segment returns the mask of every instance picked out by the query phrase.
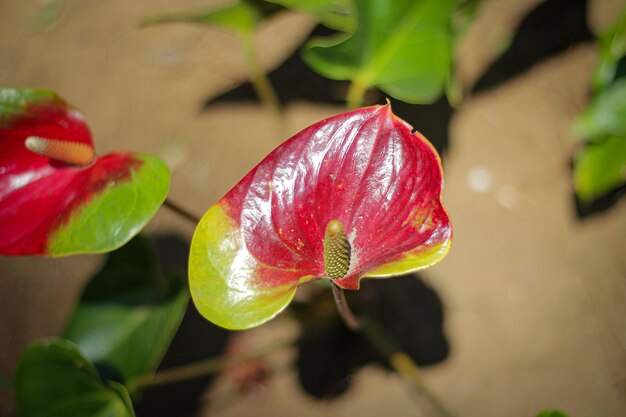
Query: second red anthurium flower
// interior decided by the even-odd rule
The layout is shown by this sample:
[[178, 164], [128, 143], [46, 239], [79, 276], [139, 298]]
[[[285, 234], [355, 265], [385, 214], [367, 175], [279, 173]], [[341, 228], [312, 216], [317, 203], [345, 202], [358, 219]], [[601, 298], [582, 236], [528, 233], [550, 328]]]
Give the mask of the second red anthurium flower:
[[389, 105], [365, 108], [332, 117], [317, 123], [297, 134], [273, 151], [205, 214], [197, 228], [192, 243], [189, 271], [191, 293], [198, 309], [207, 319], [225, 328], [244, 329], [259, 325], [271, 319], [288, 305], [300, 284], [319, 278], [331, 279], [343, 289], [357, 290], [361, 278], [403, 274], [432, 265], [443, 258], [450, 247], [452, 231], [448, 216], [440, 201], [442, 186], [442, 170], [439, 157], [430, 143], [393, 114]]
[[116, 152], [96, 157], [91, 133], [82, 114], [69, 105], [53, 92], [45, 90], [0, 88], [0, 254], [15, 256], [26, 255], [64, 256], [80, 253], [99, 253], [114, 250], [127, 242], [147, 224], [166, 197], [170, 181], [169, 170], [163, 161], [151, 155], [126, 152]]

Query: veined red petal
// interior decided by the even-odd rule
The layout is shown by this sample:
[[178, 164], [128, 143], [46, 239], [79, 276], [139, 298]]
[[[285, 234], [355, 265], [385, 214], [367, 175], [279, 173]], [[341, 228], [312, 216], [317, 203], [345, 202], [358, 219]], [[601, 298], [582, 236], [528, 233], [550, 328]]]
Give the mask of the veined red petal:
[[43, 177], [31, 182], [26, 186], [15, 188], [0, 199], [0, 252], [9, 255], [44, 254], [48, 253], [47, 247], [52, 234], [58, 229], [69, 222], [73, 213], [81, 206], [89, 203], [94, 197], [109, 187], [115, 187], [118, 183], [131, 180], [131, 172], [140, 168], [143, 162], [129, 154], [110, 154], [99, 159], [88, 168], [56, 168]]
[[[390, 105], [366, 108], [332, 117], [315, 124], [299, 133], [274, 150], [216, 205], [223, 214], [207, 216], [194, 236], [190, 269], [191, 288], [196, 300], [202, 297], [225, 297], [224, 306], [248, 312], [255, 290], [267, 298], [274, 288], [286, 297], [284, 290], [312, 277], [329, 278], [324, 259], [324, 241], [327, 224], [337, 222], [342, 225], [347, 243], [340, 243], [334, 254], [350, 261], [346, 276], [336, 277], [338, 271], [345, 271], [341, 263], [334, 263], [332, 275], [337, 284], [348, 289], [358, 289], [360, 279], [365, 276], [382, 276], [404, 273], [431, 265], [445, 256], [449, 247], [452, 232], [448, 216], [440, 202], [442, 186], [442, 171], [439, 157], [428, 141], [391, 113]], [[248, 270], [243, 276], [237, 273], [237, 289], [244, 287], [249, 291], [246, 303], [237, 304], [229, 292], [235, 288], [229, 284], [230, 276], [239, 271], [236, 259], [241, 255], [254, 260], [256, 267]], [[223, 221], [222, 215], [228, 216], [231, 224], [228, 234], [236, 237], [235, 245], [219, 245], [222, 237], [212, 222]], [[203, 271], [203, 264], [218, 258], [224, 262], [220, 273], [213, 269], [209, 275]], [[220, 292], [208, 294], [194, 288], [210, 284], [219, 281]], [[217, 315], [213, 312], [204, 313], [210, 319], [221, 320], [226, 312]], [[251, 324], [241, 321], [243, 327]]]

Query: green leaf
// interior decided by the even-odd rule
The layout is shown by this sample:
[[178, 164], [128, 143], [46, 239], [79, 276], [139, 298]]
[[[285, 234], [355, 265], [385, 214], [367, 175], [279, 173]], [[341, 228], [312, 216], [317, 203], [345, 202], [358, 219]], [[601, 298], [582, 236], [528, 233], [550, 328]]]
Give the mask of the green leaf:
[[626, 54], [626, 5], [620, 15], [616, 24], [603, 34], [601, 36], [599, 40], [600, 60], [593, 77], [593, 87], [596, 92], [601, 90], [612, 84], [616, 78], [619, 62]]
[[535, 417], [566, 417], [568, 416], [564, 413], [560, 411], [556, 410], [548, 410], [541, 412]]
[[63, 9], [63, 4], [59, 1], [52, 0], [45, 3], [40, 6], [39, 9], [32, 18], [31, 27], [34, 32], [43, 32], [51, 28], [54, 24], [58, 22], [61, 16]]
[[188, 293], [183, 284], [182, 274], [163, 275], [156, 261], [152, 242], [142, 237], [137, 237], [120, 249], [110, 254], [108, 259], [101, 271], [94, 276], [86, 288], [65, 332], [64, 337], [76, 343], [87, 357], [95, 363], [103, 363], [116, 369], [127, 379], [154, 371], [165, 353], [180, 323], [188, 301]]
[[43, 102], [51, 101], [55, 103], [61, 103], [60, 99], [52, 92], [48, 90], [34, 89], [20, 89], [0, 88], [0, 127], [4, 127], [13, 117], [21, 115], [25, 113], [29, 107], [36, 105]]
[[141, 162], [141, 166], [131, 169], [129, 181], [119, 181], [94, 197], [75, 212], [67, 223], [58, 228], [50, 237], [47, 250], [51, 256], [62, 256], [78, 253], [99, 253], [111, 251], [121, 246], [138, 233], [154, 215], [165, 199], [170, 187], [170, 174], [167, 165], [159, 158], [146, 154], [133, 154], [134, 159]]
[[478, 11], [481, 0], [457, 0], [457, 6], [452, 17], [452, 24], [454, 36], [458, 39], [469, 27], [475, 18]]
[[430, 103], [439, 98], [450, 76], [452, 68], [453, 38], [451, 18], [456, 2], [452, 0], [396, 0], [390, 1], [368, 0], [356, 0], [357, 28], [353, 34], [314, 41], [305, 46], [304, 59], [314, 70], [329, 78], [339, 80], [352, 80], [353, 87], [347, 101], [353, 106], [358, 106], [365, 91], [375, 85], [391, 96], [408, 103]]
[[311, 15], [324, 25], [328, 27], [346, 32], [353, 30], [355, 24], [352, 3], [350, 0], [268, 0], [269, 2], [279, 4], [287, 8], [303, 12]]
[[597, 140], [602, 139], [607, 136], [626, 136], [626, 78], [621, 78], [609, 87], [596, 95], [590, 104], [577, 118], [574, 125], [574, 134], [581, 139]]
[[612, 137], [600, 143], [589, 144], [580, 150], [575, 160], [574, 171], [574, 183], [577, 194], [582, 201], [591, 201], [626, 183], [626, 136], [624, 137]]
[[15, 381], [16, 401], [20, 417], [57, 417], [80, 416], [134, 417], [128, 393], [122, 385], [112, 382], [103, 382], [93, 364], [87, 360], [71, 342], [57, 338], [44, 341], [38, 341], [31, 345], [22, 356], [17, 367]]
[[175, 13], [165, 14], [145, 19], [142, 23], [142, 26], [146, 26], [164, 23], [192, 23], [211, 26], [214, 25], [244, 36], [251, 34], [256, 28], [259, 23], [282, 9], [280, 6], [260, 0], [242, 0], [231, 5], [220, 8], [188, 13]]

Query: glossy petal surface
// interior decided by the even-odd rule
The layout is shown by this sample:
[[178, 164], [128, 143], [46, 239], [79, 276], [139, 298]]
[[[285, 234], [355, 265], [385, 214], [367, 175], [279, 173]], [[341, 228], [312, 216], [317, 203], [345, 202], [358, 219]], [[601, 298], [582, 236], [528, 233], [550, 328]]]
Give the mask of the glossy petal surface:
[[347, 275], [333, 280], [345, 289], [358, 289], [360, 277], [396, 275], [429, 266], [443, 258], [449, 249], [451, 234], [449, 219], [440, 202], [442, 172], [439, 158], [430, 144], [419, 133], [412, 134], [410, 126], [393, 115], [389, 105], [366, 108], [332, 117], [307, 128], [278, 147], [205, 214], [193, 236], [189, 272], [192, 296], [198, 309], [206, 318], [223, 327], [238, 329], [256, 326], [272, 318], [290, 302], [298, 285], [311, 279], [328, 277], [324, 260], [324, 237], [327, 224], [334, 219], [342, 224], [352, 252]]
[[26, 139], [49, 140], [62, 144], [81, 144], [82, 148], [93, 148], [91, 135], [82, 115], [49, 91], [0, 89], [0, 230], [0, 253], [11, 255], [35, 254], [57, 256], [79, 253], [110, 251], [122, 245], [143, 228], [163, 201], [169, 188], [169, 171], [162, 161], [152, 156], [128, 153], [112, 153], [84, 165], [75, 165], [35, 153], [26, 147]]

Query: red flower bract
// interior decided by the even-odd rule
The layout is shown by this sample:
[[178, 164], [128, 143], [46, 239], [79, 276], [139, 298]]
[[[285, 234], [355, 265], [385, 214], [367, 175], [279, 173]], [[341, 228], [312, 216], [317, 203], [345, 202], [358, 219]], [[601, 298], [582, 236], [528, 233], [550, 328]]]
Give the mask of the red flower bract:
[[420, 135], [411, 133], [411, 127], [392, 114], [390, 105], [366, 108], [332, 117], [303, 130], [273, 151], [204, 216], [194, 236], [190, 261], [190, 286], [198, 309], [210, 320], [225, 327], [240, 328], [252, 327], [270, 319], [288, 304], [298, 284], [317, 278], [331, 278], [339, 286], [348, 289], [358, 289], [361, 277], [395, 275], [426, 267], [443, 258], [449, 249], [451, 228], [448, 217], [440, 202], [442, 175], [440, 161], [433, 147]]
[[[86, 252], [102, 252], [120, 246], [140, 230], [164, 199], [169, 183], [167, 169], [162, 162], [150, 156], [127, 153], [114, 153], [95, 159], [91, 135], [82, 115], [71, 108], [53, 93], [41, 90], [0, 89], [0, 253], [12, 255], [42, 254], [55, 256]], [[133, 200], [139, 197], [136, 186], [142, 174], [157, 174], [148, 201], [137, 206]], [[129, 194], [124, 187], [134, 188], [135, 192]]]

